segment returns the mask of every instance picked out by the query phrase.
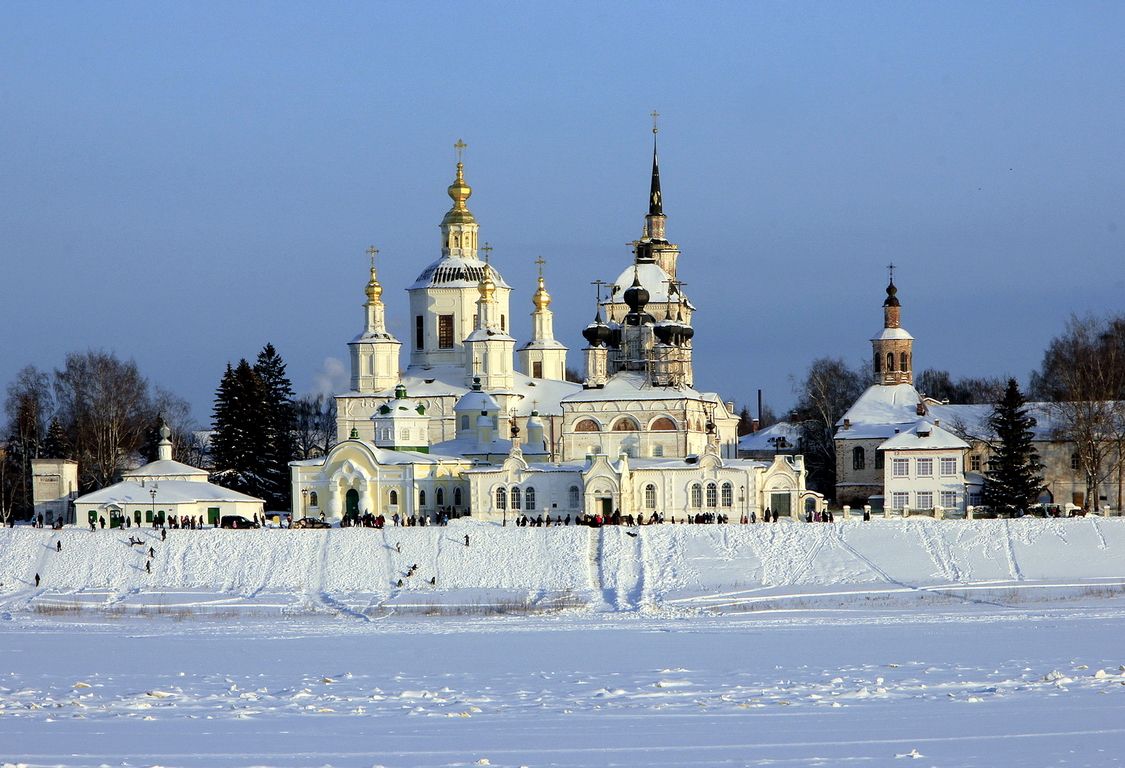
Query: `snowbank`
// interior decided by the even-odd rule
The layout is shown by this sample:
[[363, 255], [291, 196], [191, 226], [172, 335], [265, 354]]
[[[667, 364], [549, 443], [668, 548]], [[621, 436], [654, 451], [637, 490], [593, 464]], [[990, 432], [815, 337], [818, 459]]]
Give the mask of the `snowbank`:
[[[44, 594], [90, 595], [111, 602], [132, 595], [210, 594], [247, 599], [288, 596], [291, 603], [357, 609], [385, 604], [481, 603], [500, 599], [532, 601], [568, 595], [573, 604], [586, 604], [602, 610], [626, 610], [684, 602], [699, 596], [736, 595], [801, 585], [913, 588], [987, 583], [1093, 581], [1125, 577], [1125, 519], [1085, 519], [994, 521], [879, 520], [868, 523], [621, 527], [514, 528], [461, 522], [444, 528], [169, 531], [165, 543], [150, 529], [116, 531], [0, 529], [0, 605], [17, 608]], [[151, 574], [144, 570], [150, 545], [155, 551]], [[144, 546], [129, 546], [129, 536], [143, 536]], [[41, 590], [34, 589], [34, 574], [41, 575]]]

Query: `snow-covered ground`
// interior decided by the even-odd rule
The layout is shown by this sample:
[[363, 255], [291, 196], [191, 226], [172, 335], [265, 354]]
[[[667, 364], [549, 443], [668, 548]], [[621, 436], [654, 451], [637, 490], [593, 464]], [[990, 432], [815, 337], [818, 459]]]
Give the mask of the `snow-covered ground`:
[[[472, 524], [430, 529], [301, 531], [171, 531], [164, 544], [150, 531], [3, 531], [0, 544], [0, 760], [36, 766], [827, 766], [1111, 766], [1125, 761], [1125, 519], [993, 522], [876, 521], [868, 524], [658, 527], [628, 537], [625, 529], [497, 529]], [[126, 538], [139, 533], [154, 540], [153, 574]]]

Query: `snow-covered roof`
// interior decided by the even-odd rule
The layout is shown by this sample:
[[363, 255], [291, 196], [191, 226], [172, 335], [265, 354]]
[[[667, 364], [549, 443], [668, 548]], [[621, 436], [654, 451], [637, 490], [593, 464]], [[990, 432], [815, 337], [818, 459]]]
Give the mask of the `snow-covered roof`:
[[460, 397], [454, 405], [454, 411], [457, 412], [467, 411], [472, 412], [497, 412], [499, 409], [499, 405], [494, 397], [489, 393], [482, 390], [470, 390]]
[[[573, 382], [534, 378], [516, 371], [513, 376], [513, 385], [506, 393], [519, 396], [513, 406], [518, 417], [528, 416], [534, 407], [542, 415], [561, 415], [561, 401], [568, 396], [582, 390], [581, 385]], [[466, 372], [463, 366], [451, 364], [426, 366], [409, 366], [399, 380], [407, 387], [409, 398], [442, 397], [460, 397], [470, 390], [466, 383]], [[338, 395], [342, 397], [369, 398], [373, 395], [353, 392]], [[394, 387], [375, 394], [376, 397], [394, 397]]]
[[969, 448], [968, 443], [950, 432], [922, 418], [910, 427], [889, 438], [879, 446], [879, 450], [959, 450]]
[[[469, 258], [444, 256], [426, 267], [408, 290], [436, 287], [463, 288], [477, 286], [483, 278], [485, 262], [477, 258]], [[494, 265], [489, 264], [492, 279], [499, 288], [510, 288]]]
[[738, 450], [743, 452], [764, 451], [776, 451], [777, 447], [773, 441], [783, 437], [790, 447], [795, 448], [798, 444], [800, 436], [799, 426], [783, 421], [768, 427], [740, 437], [738, 443]]
[[[851, 423], [853, 429], [858, 425], [876, 425], [912, 423], [918, 419], [917, 406], [922, 399], [912, 384], [882, 385], [877, 383], [867, 388], [835, 425], [842, 428], [846, 421]], [[837, 434], [838, 437], [857, 437], [846, 430], [841, 429]]]
[[884, 340], [913, 340], [914, 337], [904, 329], [900, 328], [883, 328], [881, 332], [872, 338], [871, 341]]
[[260, 499], [207, 482], [176, 480], [164, 480], [157, 482], [148, 482], [144, 485], [132, 480], [125, 480], [79, 497], [75, 501], [75, 505], [134, 504], [152, 505], [154, 501], [151, 491], [156, 490], [155, 504], [177, 504], [220, 501], [237, 502], [253, 502], [264, 503]]
[[610, 378], [604, 387], [579, 390], [565, 398], [565, 402], [595, 402], [611, 400], [667, 400], [690, 399], [719, 402], [717, 394], [711, 393], [703, 393], [689, 387], [665, 387], [652, 385], [643, 372], [633, 371], [624, 371], [616, 374]]
[[147, 480], [189, 480], [197, 482], [205, 482], [209, 475], [208, 471], [173, 460], [158, 460], [144, 465], [135, 469], [123, 472], [122, 476], [126, 478], [143, 478]]

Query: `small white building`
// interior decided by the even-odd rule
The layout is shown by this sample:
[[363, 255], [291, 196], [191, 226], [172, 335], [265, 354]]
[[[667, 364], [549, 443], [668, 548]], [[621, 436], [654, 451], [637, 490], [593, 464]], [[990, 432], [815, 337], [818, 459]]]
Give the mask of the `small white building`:
[[77, 462], [65, 459], [31, 459], [34, 514], [45, 526], [50, 526], [59, 521], [63, 523], [74, 523], [74, 514], [69, 502], [77, 496], [78, 483], [77, 474]]
[[886, 508], [900, 513], [914, 511], [930, 515], [937, 507], [946, 512], [964, 513], [966, 506], [966, 481], [964, 471], [964, 458], [969, 447], [965, 441], [939, 426], [923, 419], [879, 444], [878, 450], [883, 456], [885, 499]]
[[173, 460], [169, 427], [161, 425], [158, 460], [123, 474], [122, 481], [77, 498], [74, 502], [76, 519], [72, 522], [80, 526], [117, 527], [125, 524], [150, 526], [185, 517], [193, 518], [207, 525], [218, 525], [222, 517], [235, 516], [251, 520], [265, 513], [263, 500], [208, 482], [209, 472]]

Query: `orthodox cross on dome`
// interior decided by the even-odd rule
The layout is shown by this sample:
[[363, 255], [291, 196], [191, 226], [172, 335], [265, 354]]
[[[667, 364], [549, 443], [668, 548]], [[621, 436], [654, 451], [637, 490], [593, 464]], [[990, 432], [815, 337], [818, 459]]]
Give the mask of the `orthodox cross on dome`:
[[893, 282], [895, 266], [892, 261], [888, 266], [889, 280], [890, 283], [894, 283]]
[[658, 133], [658, 119], [661, 115], [655, 109], [649, 114], [653, 122], [653, 126], [652, 131], [654, 134]]
[[485, 242], [481, 247], [480, 250], [484, 252], [484, 260], [486, 264], [489, 264], [491, 252], [492, 252], [493, 248], [489, 242]]
[[540, 256], [534, 261], [538, 266], [538, 276], [541, 277], [543, 276], [543, 265], [547, 262]]
[[371, 245], [366, 249], [366, 253], [369, 255], [370, 261], [370, 266], [375, 269], [375, 263], [376, 257], [380, 250], [373, 245]]
[[600, 304], [602, 297], [602, 286], [607, 285], [606, 281], [598, 279], [598, 280], [591, 281], [591, 284], [596, 286], [596, 301]]
[[463, 159], [463, 151], [469, 146], [459, 138], [455, 144], [453, 145], [457, 154], [457, 162], [461, 163]]

